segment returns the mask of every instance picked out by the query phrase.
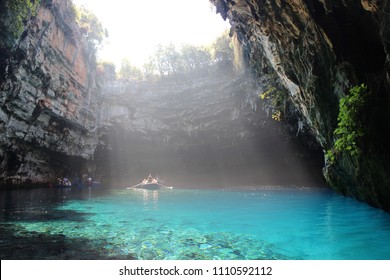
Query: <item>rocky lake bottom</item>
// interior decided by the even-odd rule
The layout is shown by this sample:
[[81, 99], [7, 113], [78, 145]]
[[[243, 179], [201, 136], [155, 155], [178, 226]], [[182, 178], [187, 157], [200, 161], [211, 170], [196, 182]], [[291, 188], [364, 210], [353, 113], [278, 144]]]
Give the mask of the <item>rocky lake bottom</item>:
[[180, 188], [157, 190], [106, 189], [102, 188], [84, 188], [1, 190], [0, 195], [1, 210], [0, 217], [0, 259], [132, 259], [155, 260], [232, 260], [319, 259], [324, 260], [365, 259], [369, 260], [390, 259], [390, 214], [323, 188], [297, 187], [251, 187], [212, 189], [190, 189]]

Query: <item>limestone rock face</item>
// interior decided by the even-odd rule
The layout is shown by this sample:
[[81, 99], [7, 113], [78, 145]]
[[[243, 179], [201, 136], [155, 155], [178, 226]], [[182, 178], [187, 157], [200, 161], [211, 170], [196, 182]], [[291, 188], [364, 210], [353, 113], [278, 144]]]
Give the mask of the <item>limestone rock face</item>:
[[362, 83], [366, 84], [370, 90], [370, 96], [364, 119], [366, 130], [365, 135], [359, 144], [363, 154], [357, 158], [344, 153], [338, 155], [335, 164], [325, 166], [324, 173], [329, 183], [337, 190], [344, 194], [350, 195], [378, 207], [390, 210], [389, 124], [389, 58], [390, 50], [389, 1], [364, 0], [360, 1], [287, 0], [210, 0], [224, 18], [228, 18], [232, 26], [232, 32], [236, 34], [244, 48], [247, 60], [255, 75], [259, 77], [268, 76], [270, 81], [277, 87], [288, 92], [286, 101], [291, 103], [303, 122], [308, 125], [324, 151], [331, 149], [334, 142], [334, 131], [336, 127], [339, 107], [339, 100], [347, 94], [349, 88]]
[[6, 71], [6, 80], [1, 84], [0, 107], [0, 168], [1, 172], [0, 178], [4, 182], [15, 183], [52, 181], [53, 177], [57, 175], [70, 176], [73, 169], [81, 166], [81, 162], [91, 158], [97, 144], [96, 123], [97, 114], [96, 89], [94, 74], [96, 69], [94, 53], [90, 48], [72, 16], [70, 1], [51, 0], [53, 1], [42, 1], [36, 16], [30, 18], [26, 25], [25, 30], [14, 46], [8, 57]]

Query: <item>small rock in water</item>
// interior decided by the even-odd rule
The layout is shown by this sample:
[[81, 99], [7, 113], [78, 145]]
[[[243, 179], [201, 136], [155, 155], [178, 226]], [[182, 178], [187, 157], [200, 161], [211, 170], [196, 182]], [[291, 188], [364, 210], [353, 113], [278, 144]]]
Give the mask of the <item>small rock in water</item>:
[[146, 241], [142, 244], [149, 248], [152, 248], [153, 246], [154, 245], [150, 242]]
[[203, 250], [206, 249], [213, 247], [211, 245], [206, 243], [207, 244], [199, 244], [199, 248]]

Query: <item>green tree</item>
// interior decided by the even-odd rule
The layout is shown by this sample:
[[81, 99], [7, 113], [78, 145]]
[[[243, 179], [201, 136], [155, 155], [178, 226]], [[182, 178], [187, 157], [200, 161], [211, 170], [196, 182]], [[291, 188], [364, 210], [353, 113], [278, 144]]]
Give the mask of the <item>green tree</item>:
[[148, 61], [144, 63], [143, 68], [143, 75], [145, 79], [149, 81], [156, 80], [157, 77], [156, 72], [157, 72], [156, 61], [154, 58], [155, 57], [149, 57]]
[[111, 81], [116, 79], [116, 67], [114, 63], [112, 62], [106, 61], [102, 61], [97, 64], [97, 66], [98, 74], [103, 77], [104, 80], [107, 81]]
[[152, 63], [154, 64], [156, 69], [159, 73], [161, 77], [162, 77], [168, 74], [169, 70], [168, 62], [165, 54], [165, 50], [163, 45], [159, 44], [154, 55], [151, 60], [153, 61]]
[[223, 64], [227, 64], [232, 63], [234, 56], [234, 52], [232, 44], [232, 40], [230, 36], [229, 37], [229, 32], [227, 29], [223, 34], [218, 37], [212, 45], [212, 48], [213, 58], [216, 63]]
[[4, 6], [4, 8], [9, 8], [10, 16], [11, 20], [8, 27], [13, 34], [15, 38], [18, 38], [22, 33], [24, 29], [24, 22], [29, 16], [36, 15], [40, 1], [38, 0], [7, 0], [0, 6]]
[[188, 73], [201, 70], [211, 65], [211, 55], [209, 50], [204, 47], [200, 47], [191, 45], [184, 45], [181, 50], [181, 55], [183, 67], [184, 71]]
[[364, 110], [369, 92], [367, 87], [365, 84], [361, 84], [350, 89], [348, 94], [340, 100], [340, 106], [338, 118], [338, 125], [334, 132], [335, 141], [332, 149], [328, 151], [326, 155], [327, 159], [330, 163], [334, 162], [337, 155], [341, 153], [346, 153], [352, 156], [358, 156], [361, 152], [359, 144], [364, 135], [365, 127], [364, 123], [365, 121]]
[[77, 8], [73, 5], [76, 19], [80, 27], [82, 33], [85, 35], [88, 42], [93, 49], [97, 50], [100, 45], [102, 44], [104, 39], [108, 37], [108, 33], [107, 29], [103, 28], [103, 26], [95, 14], [85, 8], [86, 7]]
[[182, 46], [180, 50], [177, 49], [173, 43], [166, 45], [158, 45], [155, 52], [144, 66], [145, 77], [153, 77], [157, 72], [161, 78], [162, 77], [174, 76], [187, 74], [200, 73], [208, 73], [207, 69], [216, 68], [212, 65], [217, 65], [217, 67], [233, 66], [234, 52], [232, 46], [232, 40], [229, 36], [229, 33], [226, 31], [219, 37], [214, 42], [211, 47], [189, 45], [189, 44]]
[[159, 44], [155, 53], [154, 57], [156, 68], [160, 74], [160, 76], [171, 76], [183, 71], [181, 59], [181, 55], [178, 51], [173, 43], [168, 44], [164, 46], [164, 45]]
[[181, 57], [181, 55], [172, 42], [165, 47], [165, 54], [167, 62], [168, 70], [168, 75], [174, 75], [180, 72], [183, 72]]
[[130, 80], [141, 80], [143, 77], [142, 71], [131, 63], [127, 58], [123, 58], [121, 62], [121, 67], [119, 72], [119, 76], [121, 79]]

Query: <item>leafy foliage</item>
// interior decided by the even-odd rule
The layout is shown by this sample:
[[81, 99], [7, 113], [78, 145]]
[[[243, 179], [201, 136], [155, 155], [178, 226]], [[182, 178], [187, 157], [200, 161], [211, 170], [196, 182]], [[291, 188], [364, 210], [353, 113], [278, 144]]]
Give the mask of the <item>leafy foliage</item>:
[[189, 45], [184, 45], [181, 50], [181, 57], [183, 65], [184, 71], [188, 73], [191, 72], [203, 69], [211, 64], [211, 55], [209, 49], [205, 47]]
[[155, 52], [143, 66], [142, 70], [133, 65], [128, 59], [122, 59], [119, 75], [120, 79], [127, 79], [138, 80], [142, 79], [153, 80], [157, 80], [164, 77], [182, 77], [186, 75], [207, 75], [214, 69], [219, 72], [223, 63], [223, 69], [229, 69], [228, 65], [233, 63], [233, 57], [232, 40], [226, 31], [210, 46], [196, 46], [187, 44], [179, 48], [172, 43], [165, 45], [157, 45]]
[[368, 94], [368, 90], [366, 84], [361, 84], [350, 89], [349, 94], [340, 100], [340, 108], [338, 118], [338, 125], [334, 132], [335, 141], [334, 144], [333, 149], [329, 150], [326, 155], [327, 159], [330, 163], [334, 162], [338, 154], [345, 152], [353, 156], [358, 156], [361, 151], [359, 144], [360, 139], [364, 136], [364, 122], [363, 109], [366, 103]]
[[10, 14], [12, 20], [9, 27], [15, 38], [19, 37], [23, 31], [24, 27], [24, 21], [30, 16], [36, 15], [40, 1], [38, 0], [11, 0], [7, 1], [9, 6]]
[[161, 45], [161, 44], [157, 46], [157, 49], [154, 56], [155, 63], [158, 73], [159, 71], [160, 76], [168, 76], [173, 75], [181, 71], [182, 69], [180, 53], [177, 51], [175, 45], [172, 44], [174, 43], [171, 43], [165, 46]]
[[116, 79], [116, 68], [114, 63], [113, 62], [105, 61], [100, 61], [97, 65], [97, 73], [101, 78], [102, 79], [106, 81], [111, 81]]
[[119, 73], [119, 77], [122, 79], [127, 80], [134, 79], [138, 80], [142, 79], [142, 71], [138, 68], [131, 64], [131, 63], [128, 59], [124, 58], [126, 59], [122, 59], [121, 63], [121, 67]]
[[264, 103], [264, 107], [269, 109], [272, 113], [272, 119], [273, 119], [280, 122], [282, 119], [282, 112], [284, 108], [285, 102], [285, 94], [283, 91], [279, 90], [278, 91], [276, 87], [270, 87], [270, 88], [262, 93], [259, 94], [259, 96], [263, 102]]
[[151, 76], [156, 73], [161, 77], [199, 73], [207, 74], [207, 71], [213, 66], [222, 64], [225, 66], [232, 63], [234, 57], [231, 40], [227, 32], [225, 32], [210, 46], [201, 46], [185, 45], [178, 49], [175, 45], [171, 43], [167, 45], [158, 45], [156, 51], [145, 65], [145, 76]]
[[191, 73], [202, 70], [207, 67], [211, 64], [211, 57], [210, 53], [207, 48], [189, 45], [185, 45], [178, 51], [175, 46], [171, 43], [165, 46], [159, 44], [155, 53], [151, 58], [148, 65], [149, 65], [151, 71], [157, 71], [161, 77], [168, 76], [173, 76], [179, 74]]
[[212, 54], [214, 61], [224, 64], [225, 63], [231, 63], [233, 59], [234, 55], [234, 53], [232, 41], [230, 37], [229, 36], [229, 32], [227, 29], [225, 32], [218, 37], [212, 45]]
[[96, 50], [102, 43], [105, 38], [108, 37], [108, 32], [103, 26], [95, 14], [88, 10], [84, 7], [77, 8], [76, 6], [73, 6], [73, 11], [76, 20], [83, 34], [85, 35], [88, 42], [92, 48]]

